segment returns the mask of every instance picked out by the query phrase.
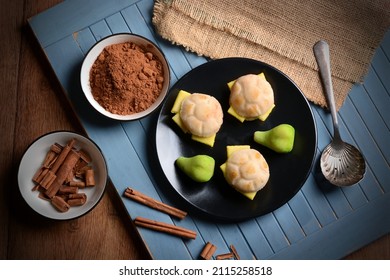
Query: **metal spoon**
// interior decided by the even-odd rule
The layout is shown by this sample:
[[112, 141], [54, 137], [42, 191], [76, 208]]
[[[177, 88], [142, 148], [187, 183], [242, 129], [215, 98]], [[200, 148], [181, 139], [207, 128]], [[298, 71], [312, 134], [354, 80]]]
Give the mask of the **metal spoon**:
[[333, 124], [333, 128], [334, 132], [333, 139], [330, 144], [326, 147], [322, 153], [320, 161], [321, 169], [324, 176], [329, 182], [336, 186], [349, 186], [357, 183], [364, 177], [365, 171], [365, 161], [359, 150], [350, 144], [343, 142], [340, 135], [336, 109], [331, 78], [329, 47], [326, 41], [321, 40], [316, 43], [313, 48], [315, 57], [316, 58], [328, 103], [330, 108]]

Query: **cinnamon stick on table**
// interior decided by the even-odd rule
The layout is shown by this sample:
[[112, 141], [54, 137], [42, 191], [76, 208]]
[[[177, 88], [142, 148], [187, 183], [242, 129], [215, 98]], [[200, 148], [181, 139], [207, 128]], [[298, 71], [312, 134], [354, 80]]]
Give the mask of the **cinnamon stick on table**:
[[202, 251], [200, 255], [201, 258], [205, 260], [207, 260], [211, 259], [211, 258], [215, 252], [217, 248], [216, 246], [209, 242], [207, 242]]
[[216, 260], [223, 260], [232, 259], [234, 258], [234, 254], [231, 252], [223, 254], [221, 254], [216, 256]]
[[168, 214], [176, 217], [180, 219], [183, 219], [187, 214], [186, 212], [179, 209], [166, 204], [162, 202], [156, 200], [144, 194], [129, 187], [125, 191], [124, 195], [129, 198], [143, 204], [152, 208]]
[[230, 248], [231, 251], [234, 255], [235, 259], [240, 260], [240, 257], [234, 245], [232, 244], [231, 243]]
[[197, 234], [196, 233], [196, 232], [185, 228], [166, 223], [148, 219], [146, 218], [140, 217], [136, 217], [134, 220], [135, 225], [154, 230], [158, 231], [163, 232], [181, 237], [191, 239], [195, 239]]

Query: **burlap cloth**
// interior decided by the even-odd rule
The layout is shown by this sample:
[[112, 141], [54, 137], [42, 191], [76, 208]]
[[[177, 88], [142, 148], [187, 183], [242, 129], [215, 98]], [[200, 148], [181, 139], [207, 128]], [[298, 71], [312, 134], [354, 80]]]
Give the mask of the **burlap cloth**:
[[156, 0], [154, 7], [152, 21], [158, 33], [164, 38], [189, 50], [214, 59], [228, 57], [249, 57], [265, 62], [276, 67], [292, 78], [309, 100], [318, 105], [326, 107], [326, 102], [317, 70], [317, 66], [312, 49], [315, 42], [323, 38], [330, 44], [331, 61], [336, 107], [340, 108], [354, 83], [361, 82], [367, 71], [374, 52], [390, 25], [390, 0], [384, 0], [274, 0], [263, 1], [257, 0], [210, 0], [200, 1], [178, 0]]

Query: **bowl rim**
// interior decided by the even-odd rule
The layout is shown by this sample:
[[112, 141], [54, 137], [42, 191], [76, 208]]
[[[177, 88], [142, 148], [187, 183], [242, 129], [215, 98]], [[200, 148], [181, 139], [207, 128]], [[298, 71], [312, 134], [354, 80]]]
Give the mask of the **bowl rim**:
[[[170, 70], [169, 63], [164, 53], [160, 47], [156, 43], [149, 39], [144, 36], [137, 34], [129, 32], [121, 32], [108, 35], [95, 42], [89, 49], [85, 55], [82, 62], [80, 72], [80, 82], [82, 91], [89, 104], [98, 112], [102, 115], [110, 119], [121, 121], [129, 121], [138, 120], [148, 116], [159, 108], [164, 102], [166, 98], [170, 88], [171, 80], [171, 75]], [[168, 70], [163, 72], [165, 76], [166, 74], [167, 80], [166, 88], [164, 96], [160, 100], [155, 102], [148, 108], [146, 110], [128, 115], [121, 115], [112, 113], [103, 108], [94, 98], [90, 89], [91, 88], [85, 88], [85, 84], [83, 81], [83, 76], [87, 74], [88, 81], [86, 82], [89, 87], [89, 69], [85, 69], [87, 60], [95, 48], [102, 43], [111, 39], [114, 37], [123, 37], [121, 36], [130, 38], [135, 37], [140, 39], [153, 46], [161, 57], [164, 70]], [[104, 46], [98, 55], [99, 55], [104, 48], [105, 47], [116, 43], [111, 43]], [[93, 65], [97, 58], [94, 58], [92, 65]]]
[[[82, 217], [90, 212], [99, 204], [105, 193], [109, 179], [108, 166], [107, 161], [100, 147], [96, 143], [96, 142], [89, 137], [81, 134], [74, 131], [68, 130], [54, 130], [45, 133], [39, 136], [32, 141], [26, 148], [22, 154], [19, 161], [17, 176], [18, 191], [23, 200], [29, 207], [31, 209], [36, 213], [45, 218], [58, 221], [67, 221], [76, 219]], [[22, 192], [21, 187], [19, 183], [19, 177], [20, 175], [22, 162], [30, 148], [35, 144], [41, 139], [50, 135], [55, 134], [60, 134], [65, 133], [72, 134], [85, 139], [91, 143], [98, 151], [101, 154], [103, 161], [105, 176], [104, 183], [103, 181], [102, 191], [99, 197], [91, 207], [85, 211], [79, 214], [72, 217], [66, 218], [55, 218], [44, 214], [38, 211], [33, 207], [28, 202]]]

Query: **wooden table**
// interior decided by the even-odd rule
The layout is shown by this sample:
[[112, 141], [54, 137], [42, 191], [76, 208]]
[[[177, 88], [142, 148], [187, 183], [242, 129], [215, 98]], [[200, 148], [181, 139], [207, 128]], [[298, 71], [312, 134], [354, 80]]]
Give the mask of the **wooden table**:
[[[0, 24], [2, 39], [0, 53], [4, 55], [1, 60], [0, 74], [1, 114], [0, 124], [1, 130], [1, 171], [0, 176], [2, 184], [0, 195], [0, 259], [149, 259], [149, 254], [128, 217], [113, 186], [109, 185], [101, 203], [87, 215], [75, 220], [63, 222], [50, 221], [39, 216], [31, 211], [19, 194], [16, 177], [19, 161], [24, 151], [34, 139], [47, 132], [64, 129], [84, 133], [83, 129], [64, 96], [58, 83], [34, 37], [26, 24], [27, 19], [62, 1], [59, 0], [42, 0], [38, 1], [18, 0], [16, 1], [3, 1], [0, 13]], [[390, 259], [390, 233], [375, 242], [346, 257], [346, 259]]]

